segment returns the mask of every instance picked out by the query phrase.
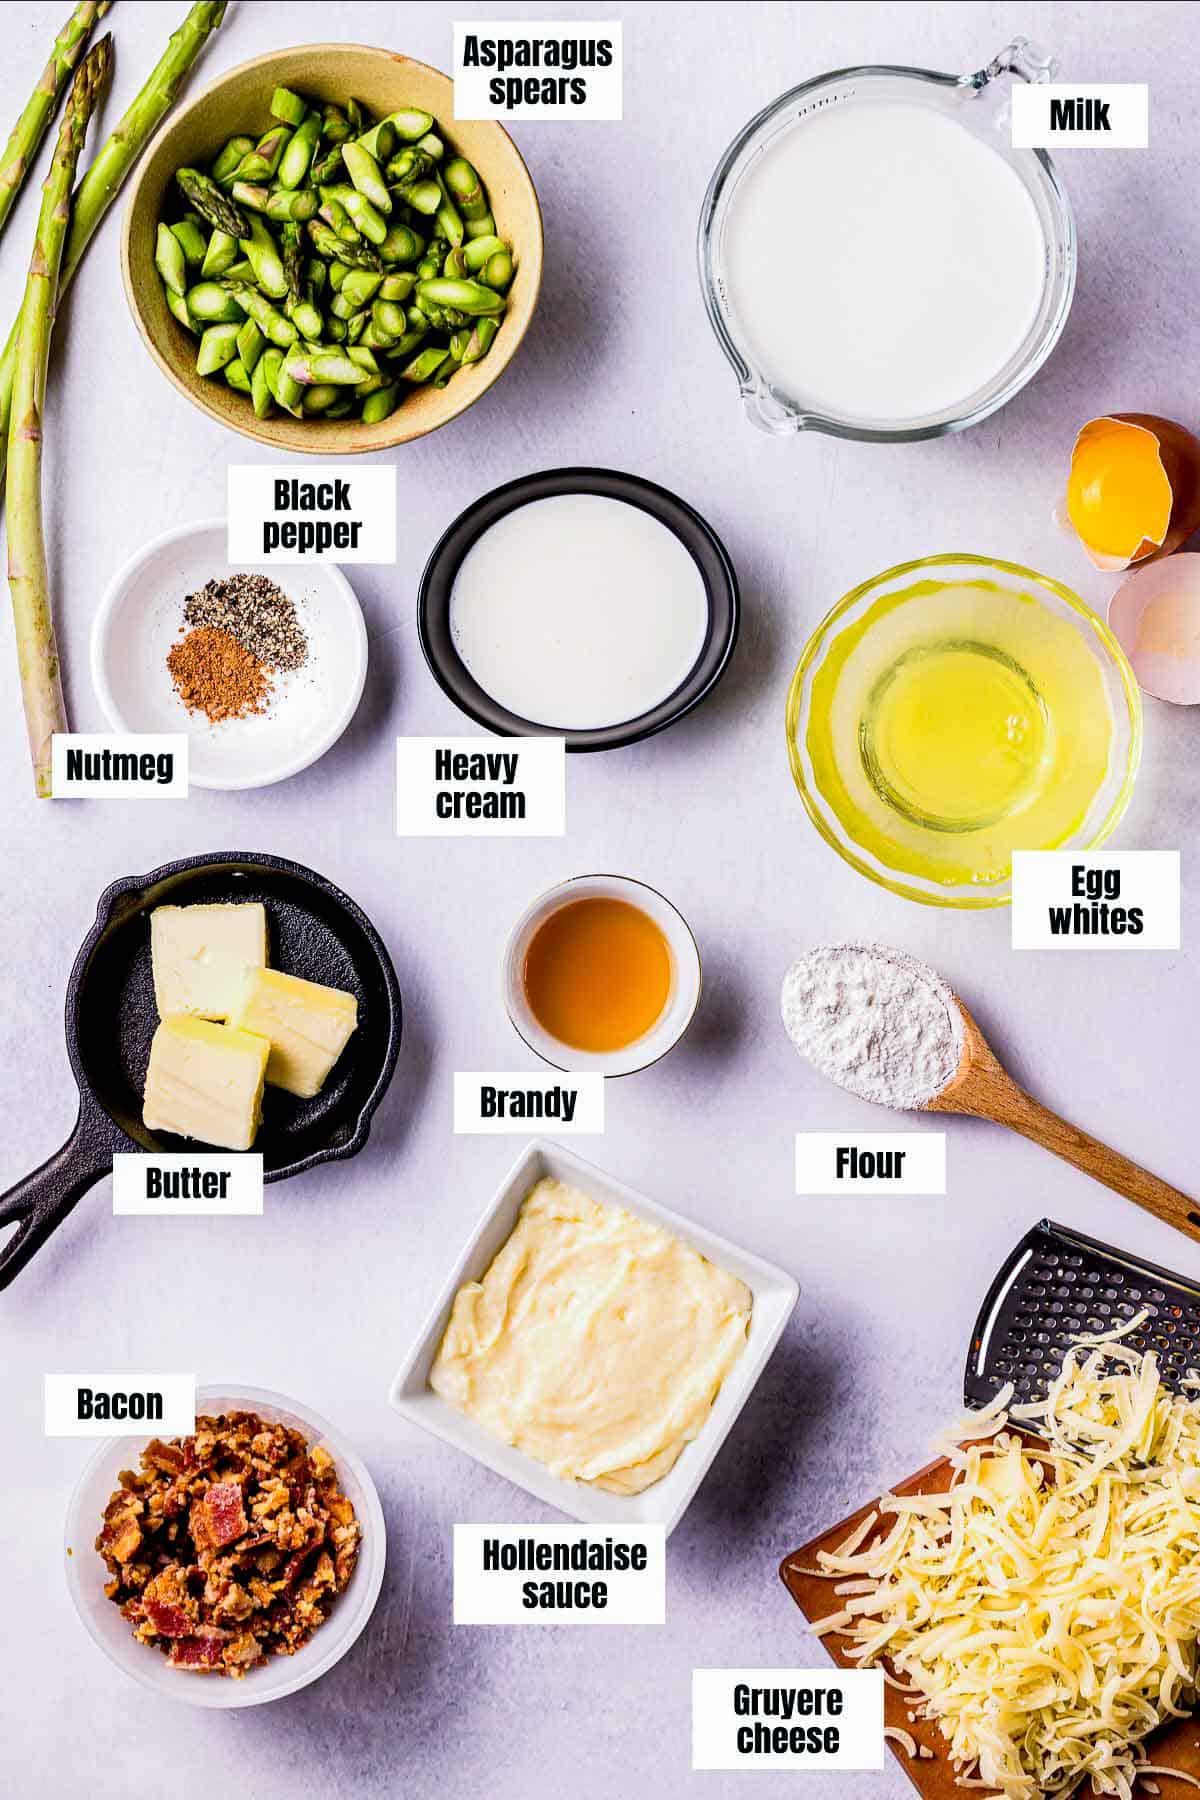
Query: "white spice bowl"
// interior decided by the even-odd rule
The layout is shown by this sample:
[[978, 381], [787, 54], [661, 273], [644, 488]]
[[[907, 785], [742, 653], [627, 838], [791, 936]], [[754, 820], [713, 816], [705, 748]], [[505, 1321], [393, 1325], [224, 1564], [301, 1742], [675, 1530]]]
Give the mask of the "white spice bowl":
[[[99, 705], [112, 731], [120, 733], [184, 733], [189, 741], [189, 781], [193, 787], [226, 790], [258, 788], [289, 778], [315, 763], [339, 740], [357, 709], [366, 679], [368, 653], [365, 623], [357, 598], [342, 571], [331, 563], [280, 567], [228, 563], [225, 520], [211, 520], [170, 529], [141, 547], [113, 576], [96, 611], [91, 638], [91, 674]], [[305, 667], [273, 677], [273, 697], [266, 713], [211, 724], [202, 713], [188, 713], [166, 667], [167, 654], [182, 632], [184, 599], [211, 580], [241, 573], [267, 575], [292, 599], [310, 647]]]

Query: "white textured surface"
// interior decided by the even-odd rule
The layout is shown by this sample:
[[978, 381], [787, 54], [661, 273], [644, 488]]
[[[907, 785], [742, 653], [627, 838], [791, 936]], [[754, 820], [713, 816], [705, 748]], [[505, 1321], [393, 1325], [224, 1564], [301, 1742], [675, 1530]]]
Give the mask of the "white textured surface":
[[[952, 1119], [947, 1200], [799, 1202], [790, 1190], [795, 1129], [880, 1129], [883, 1116], [805, 1071], [778, 1021], [778, 986], [789, 961], [816, 942], [855, 937], [897, 943], [943, 970], [1020, 1079], [1047, 1101], [1183, 1186], [1194, 1184], [1195, 960], [1179, 955], [1012, 954], [1006, 915], [921, 910], [868, 885], [838, 861], [807, 824], [788, 776], [783, 727], [785, 685], [808, 628], [851, 585], [904, 558], [962, 548], [1032, 563], [1100, 603], [1111, 586], [1050, 523], [1077, 425], [1113, 406], [1159, 411], [1195, 425], [1200, 247], [1193, 72], [1199, 8], [1189, 5], [575, 6], [552, 0], [541, 17], [625, 15], [627, 75], [623, 125], [518, 127], [545, 207], [548, 256], [540, 317], [515, 366], [471, 414], [398, 455], [404, 552], [397, 568], [353, 571], [372, 635], [369, 686], [352, 728], [319, 767], [279, 788], [245, 795], [198, 794], [184, 805], [38, 806], [28, 797], [11, 646], [0, 643], [6, 991], [2, 1180], [15, 1180], [62, 1141], [74, 1112], [60, 1019], [66, 972], [106, 881], [188, 852], [246, 846], [305, 859], [343, 884], [370, 911], [392, 948], [407, 1008], [404, 1061], [363, 1156], [271, 1190], [262, 1220], [113, 1220], [102, 1184], [0, 1301], [4, 1619], [0, 1656], [5, 1775], [18, 1793], [117, 1800], [155, 1779], [178, 1796], [436, 1796], [627, 1795], [640, 1785], [752, 1800], [797, 1793], [794, 1776], [688, 1775], [690, 1668], [822, 1663], [774, 1573], [779, 1556], [924, 1459], [931, 1432], [957, 1407], [965, 1345], [983, 1289], [1017, 1235], [1044, 1213], [1197, 1275], [1197, 1247], [1018, 1139]], [[670, 1545], [667, 1627], [624, 1632], [451, 1627], [450, 1524], [550, 1517], [513, 1488], [400, 1423], [385, 1402], [390, 1376], [512, 1152], [510, 1142], [451, 1138], [451, 1071], [527, 1064], [499, 1000], [498, 960], [510, 925], [530, 897], [562, 876], [599, 866], [661, 885], [694, 924], [705, 958], [705, 1001], [690, 1038], [661, 1065], [612, 1089], [607, 1139], [592, 1151], [612, 1172], [796, 1272], [802, 1301], [776, 1357]], [[1081, 283], [1066, 335], [1046, 370], [1011, 407], [965, 437], [901, 448], [772, 441], [746, 427], [695, 290], [693, 228], [710, 168], [744, 120], [790, 81], [861, 60], [977, 68], [1018, 30], [1050, 43], [1068, 77], [1151, 81], [1151, 150], [1063, 158], [1081, 234]], [[640, 748], [572, 763], [566, 842], [399, 842], [390, 835], [393, 735], [464, 729], [420, 661], [413, 612], [420, 565], [446, 523], [481, 490], [530, 470], [574, 461], [625, 466], [679, 490], [724, 536], [742, 579], [746, 616], [736, 660], [716, 696], [685, 724]], [[86, 1445], [41, 1438], [42, 1370], [154, 1362], [292, 1392], [337, 1421], [371, 1464], [389, 1519], [390, 1563], [377, 1617], [344, 1664], [307, 1693], [253, 1712], [209, 1717], [165, 1705], [107, 1667], [74, 1618], [60, 1567], [62, 1519]], [[74, 723], [102, 727], [86, 674], [90, 614], [113, 569], [152, 532], [222, 510], [226, 464], [254, 454], [189, 408], [146, 360], [119, 289], [116, 219], [95, 244], [67, 308], [48, 417], [50, 542]], [[446, 67], [455, 12], [511, 15], [516, 6], [241, 3], [206, 56], [206, 77], [271, 46], [327, 36], [389, 44]], [[1183, 848], [1189, 942], [1200, 787], [1197, 715], [1147, 703], [1147, 762], [1119, 845]], [[4, 7], [4, 109], [30, 86], [65, 3]], [[118, 97], [132, 94], [182, 7], [118, 0]], [[891, 1765], [882, 1776], [809, 1775], [810, 1800], [903, 1800], [907, 1780]], [[5, 235], [0, 276], [8, 316], [36, 203], [28, 193]]]

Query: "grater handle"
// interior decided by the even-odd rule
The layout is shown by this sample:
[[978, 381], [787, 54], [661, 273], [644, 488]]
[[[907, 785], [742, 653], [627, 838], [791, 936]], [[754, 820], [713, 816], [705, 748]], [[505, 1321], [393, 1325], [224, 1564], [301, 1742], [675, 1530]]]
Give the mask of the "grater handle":
[[956, 1110], [968, 1111], [1005, 1125], [1047, 1149], [1085, 1173], [1200, 1242], [1200, 1203], [1067, 1121], [1033, 1098], [997, 1065], [996, 1078], [983, 1080], [983, 1071], [973, 1071], [972, 1087], [988, 1090], [971, 1097], [975, 1104], [963, 1105], [961, 1097]]

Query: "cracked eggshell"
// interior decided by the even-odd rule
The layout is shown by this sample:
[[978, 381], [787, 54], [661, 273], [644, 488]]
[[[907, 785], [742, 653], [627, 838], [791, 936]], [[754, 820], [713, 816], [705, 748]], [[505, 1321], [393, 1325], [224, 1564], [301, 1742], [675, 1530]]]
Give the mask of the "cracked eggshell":
[[1069, 519], [1094, 566], [1113, 573], [1174, 552], [1200, 524], [1200, 441], [1176, 422], [1154, 415], [1122, 411], [1092, 420], [1078, 433], [1072, 451], [1067, 503]]
[[1141, 688], [1152, 696], [1178, 705], [1200, 704], [1200, 553], [1181, 553], [1133, 571], [1116, 590], [1109, 604], [1108, 623], [1127, 655]]

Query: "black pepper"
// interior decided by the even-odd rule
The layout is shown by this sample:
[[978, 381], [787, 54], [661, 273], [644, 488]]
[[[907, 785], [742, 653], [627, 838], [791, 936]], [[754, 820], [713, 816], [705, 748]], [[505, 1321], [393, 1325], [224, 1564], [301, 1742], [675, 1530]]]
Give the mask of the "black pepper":
[[228, 633], [264, 668], [283, 672], [300, 669], [308, 657], [308, 638], [299, 621], [293, 601], [265, 575], [242, 573], [209, 581], [202, 589], [184, 599], [184, 624], [191, 629], [210, 628]]

